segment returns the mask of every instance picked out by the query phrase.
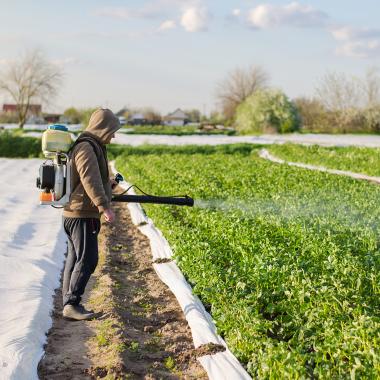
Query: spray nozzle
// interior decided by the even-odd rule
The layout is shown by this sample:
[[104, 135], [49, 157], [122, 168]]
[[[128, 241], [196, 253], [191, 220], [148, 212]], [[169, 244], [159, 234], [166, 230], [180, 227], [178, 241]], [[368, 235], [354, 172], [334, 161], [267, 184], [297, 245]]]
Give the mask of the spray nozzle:
[[123, 182], [121, 181], [125, 181], [124, 180], [123, 176], [119, 173], [118, 172], [115, 176], [114, 180], [118, 183]]

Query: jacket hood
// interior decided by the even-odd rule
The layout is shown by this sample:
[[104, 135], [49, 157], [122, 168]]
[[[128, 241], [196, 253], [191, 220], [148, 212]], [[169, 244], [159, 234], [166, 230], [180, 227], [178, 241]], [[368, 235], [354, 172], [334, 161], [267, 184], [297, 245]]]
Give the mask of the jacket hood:
[[85, 130], [87, 132], [99, 140], [103, 145], [107, 142], [109, 137], [118, 130], [121, 126], [118, 118], [114, 115], [112, 111], [108, 109], [98, 109], [94, 111], [90, 118], [89, 123]]

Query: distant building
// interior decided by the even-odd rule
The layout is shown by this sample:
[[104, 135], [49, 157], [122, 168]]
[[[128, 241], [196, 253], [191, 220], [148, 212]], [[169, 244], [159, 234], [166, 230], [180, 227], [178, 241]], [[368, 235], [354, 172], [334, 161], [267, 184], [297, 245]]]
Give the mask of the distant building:
[[44, 119], [46, 123], [52, 124], [56, 123], [61, 122], [62, 115], [60, 114], [44, 114]]
[[180, 109], [178, 107], [178, 109], [164, 117], [163, 120], [165, 125], [178, 126], [182, 126], [188, 123], [189, 122], [189, 118], [187, 114]]
[[[28, 108], [28, 113], [27, 115], [28, 117], [33, 116], [37, 116], [41, 115], [42, 111], [42, 106], [38, 104], [30, 104]], [[4, 113], [16, 113], [18, 110], [19, 106], [15, 104], [3, 104], [3, 109], [2, 109]]]
[[138, 113], [131, 115], [129, 119], [128, 118], [128, 123], [131, 125], [142, 125], [146, 124], [146, 120], [142, 114]]

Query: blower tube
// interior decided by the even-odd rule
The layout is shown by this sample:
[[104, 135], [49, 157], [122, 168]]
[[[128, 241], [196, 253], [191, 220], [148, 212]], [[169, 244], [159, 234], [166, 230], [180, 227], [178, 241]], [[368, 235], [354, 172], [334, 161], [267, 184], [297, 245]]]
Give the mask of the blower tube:
[[190, 206], [190, 207], [194, 206], [194, 199], [188, 196], [178, 197], [150, 196], [152, 195], [131, 195], [125, 194], [127, 195], [114, 195], [112, 198], [112, 202], [120, 202], [141, 203], [164, 204], [172, 205], [185, 206]]
[[[172, 205], [185, 206], [194, 206], [194, 200], [190, 197], [186, 195], [182, 196], [155, 196], [147, 194], [140, 189], [136, 185], [132, 185], [121, 194], [113, 194], [112, 199], [113, 202], [118, 202], [141, 203], [164, 204]], [[145, 195], [135, 195], [125, 194], [131, 187], [135, 187], [141, 191]], [[124, 181], [123, 176], [119, 173], [117, 173], [114, 179], [117, 183]]]

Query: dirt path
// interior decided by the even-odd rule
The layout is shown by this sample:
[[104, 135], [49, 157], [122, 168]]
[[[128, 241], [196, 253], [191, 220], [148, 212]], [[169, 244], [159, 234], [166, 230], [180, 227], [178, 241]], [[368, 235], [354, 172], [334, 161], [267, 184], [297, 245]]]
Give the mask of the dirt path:
[[153, 269], [149, 242], [131, 222], [127, 206], [121, 203], [114, 206], [117, 216], [118, 225], [103, 225], [99, 241], [102, 254], [97, 271], [88, 287], [86, 305], [103, 314], [99, 319], [85, 322], [66, 321], [61, 316], [61, 293], [57, 290], [53, 320], [53, 327], [49, 332], [46, 353], [39, 366], [39, 379], [86, 379], [103, 378], [108, 375], [107, 379], [207, 379], [207, 375], [196, 359], [196, 352], [193, 346], [190, 330], [175, 297], [159, 279]]

